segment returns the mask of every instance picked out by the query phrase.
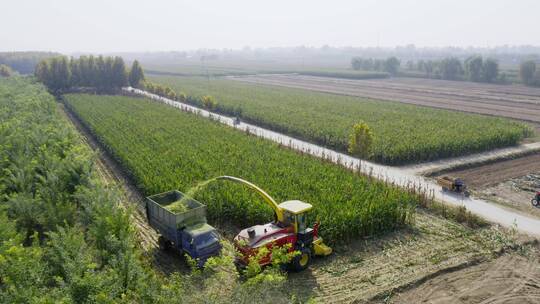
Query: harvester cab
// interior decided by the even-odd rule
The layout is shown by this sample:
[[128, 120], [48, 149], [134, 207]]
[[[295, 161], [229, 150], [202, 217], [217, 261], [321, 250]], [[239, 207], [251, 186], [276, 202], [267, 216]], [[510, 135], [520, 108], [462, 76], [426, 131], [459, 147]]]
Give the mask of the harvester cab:
[[[289, 266], [294, 270], [298, 271], [307, 268], [311, 261], [312, 255], [326, 256], [331, 254], [332, 249], [324, 244], [322, 239], [318, 235], [318, 223], [315, 224], [313, 228], [308, 227], [308, 213], [314, 207], [310, 204], [297, 200], [286, 201], [278, 205], [271, 196], [257, 186], [249, 182], [239, 178], [228, 176], [222, 176], [217, 178], [240, 183], [245, 185], [259, 193], [267, 204], [274, 210], [275, 221], [262, 225], [257, 225], [243, 230], [234, 238], [234, 244], [241, 256], [237, 262], [241, 265], [247, 265], [250, 258], [256, 256], [259, 249], [264, 247], [271, 249], [275, 246], [281, 247], [290, 244], [289, 252], [298, 251], [301, 253], [294, 257]], [[270, 254], [269, 254], [259, 260], [259, 264], [263, 266], [272, 263]]]

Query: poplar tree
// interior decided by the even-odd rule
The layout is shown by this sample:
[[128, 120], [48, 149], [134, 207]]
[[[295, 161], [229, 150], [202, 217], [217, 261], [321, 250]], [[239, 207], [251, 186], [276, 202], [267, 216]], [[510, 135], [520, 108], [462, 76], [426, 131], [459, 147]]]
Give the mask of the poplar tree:
[[129, 73], [129, 84], [133, 87], [139, 87], [144, 80], [145, 79], [144, 74], [142, 68], [137, 60], [135, 60], [132, 65], [131, 69]]

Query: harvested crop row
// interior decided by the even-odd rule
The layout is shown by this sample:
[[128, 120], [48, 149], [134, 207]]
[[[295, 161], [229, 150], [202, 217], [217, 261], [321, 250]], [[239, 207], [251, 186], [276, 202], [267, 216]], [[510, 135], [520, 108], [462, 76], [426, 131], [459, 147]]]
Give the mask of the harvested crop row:
[[198, 78], [178, 77], [152, 77], [153, 81], [159, 82], [192, 96], [213, 95], [216, 99], [218, 107], [232, 113], [240, 113], [244, 120], [334, 149], [346, 151], [352, 126], [359, 121], [365, 121], [374, 132], [373, 154], [371, 159], [377, 162], [388, 164], [400, 164], [431, 160], [484, 151], [499, 147], [514, 145], [531, 133], [531, 129], [525, 124], [504, 119], [403, 104], [314, 92], [297, 89], [256, 85], [220, 79], [209, 81]]
[[[322, 222], [321, 233], [331, 242], [392, 230], [409, 222], [413, 218], [417, 197], [400, 189], [370, 179], [324, 161], [281, 148], [276, 144], [254, 137], [197, 116], [173, 110], [167, 106], [142, 99], [119, 96], [99, 96], [74, 94], [65, 96], [69, 105], [123, 165], [139, 186], [147, 195], [174, 189], [185, 191], [202, 181], [221, 175], [232, 175], [247, 179], [262, 187], [278, 201], [299, 199], [315, 205], [309, 221], [313, 223], [317, 218]], [[198, 200], [208, 204], [210, 220], [218, 222], [232, 222], [240, 227], [271, 220], [271, 211], [257, 196], [237, 185], [221, 182], [212, 184], [195, 196]]]

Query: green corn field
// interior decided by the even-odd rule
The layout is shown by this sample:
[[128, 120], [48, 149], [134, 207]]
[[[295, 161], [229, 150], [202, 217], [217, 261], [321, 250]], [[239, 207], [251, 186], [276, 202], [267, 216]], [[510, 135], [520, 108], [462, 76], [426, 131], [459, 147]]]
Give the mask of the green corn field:
[[[412, 221], [419, 196], [415, 194], [352, 172], [328, 162], [282, 148], [274, 143], [254, 137], [212, 121], [168, 107], [145, 99], [120, 96], [86, 95], [70, 94], [65, 97], [69, 107], [80, 117], [103, 144], [123, 166], [128, 174], [147, 195], [175, 189], [185, 192], [197, 183], [221, 175], [231, 175], [246, 179], [262, 187], [279, 202], [292, 199], [299, 199], [313, 204], [314, 208], [310, 215], [310, 222], [321, 221], [321, 234], [331, 243], [392, 230]], [[196, 199], [208, 205], [210, 220], [215, 223], [228, 222], [243, 227], [272, 219], [271, 209], [255, 194], [239, 185], [221, 182], [211, 184], [195, 195]]]
[[514, 145], [532, 133], [531, 128], [523, 123], [501, 118], [470, 114], [391, 102], [313, 92], [303, 90], [242, 83], [235, 81], [220, 79], [207, 80], [193, 77], [153, 77], [152, 80], [169, 86], [178, 92], [183, 92], [190, 96], [189, 101], [208, 94], [216, 97], [217, 109], [232, 115], [241, 115], [243, 120], [341, 151], [347, 151], [348, 138], [354, 124], [360, 121], [366, 122], [374, 133], [373, 154], [371, 160], [381, 163], [394, 165], [439, 159], [490, 150], [495, 148]]

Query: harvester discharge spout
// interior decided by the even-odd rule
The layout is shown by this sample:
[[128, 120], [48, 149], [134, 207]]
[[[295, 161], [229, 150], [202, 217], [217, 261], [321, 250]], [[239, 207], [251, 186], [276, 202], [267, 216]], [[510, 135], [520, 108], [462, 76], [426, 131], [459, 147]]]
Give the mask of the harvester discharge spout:
[[226, 180], [242, 184], [256, 191], [273, 210], [275, 214], [277, 221], [283, 221], [283, 211], [272, 197], [258, 186], [250, 182], [240, 178], [231, 176], [220, 176], [215, 179], [218, 180]]

